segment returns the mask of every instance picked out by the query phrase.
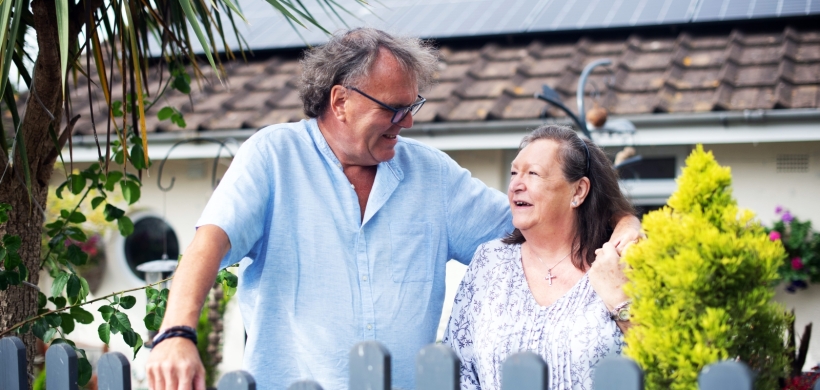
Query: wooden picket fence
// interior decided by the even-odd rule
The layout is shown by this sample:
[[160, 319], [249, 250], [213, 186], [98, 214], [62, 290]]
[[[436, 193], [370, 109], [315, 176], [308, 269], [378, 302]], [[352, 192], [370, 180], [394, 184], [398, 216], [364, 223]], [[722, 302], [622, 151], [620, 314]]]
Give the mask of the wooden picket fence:
[[[369, 341], [357, 344], [350, 352], [350, 390], [391, 390], [390, 355], [386, 348], [377, 342]], [[459, 390], [459, 360], [448, 346], [440, 345], [429, 345], [419, 352], [416, 363], [416, 385], [419, 390]], [[548, 388], [548, 368], [540, 356], [530, 352], [522, 352], [509, 357], [502, 365], [502, 390], [543, 390]], [[594, 374], [594, 390], [643, 390], [643, 373], [635, 362], [625, 357], [615, 356], [606, 359], [599, 364]], [[707, 366], [701, 371], [698, 381], [700, 390], [753, 390], [753, 374], [743, 362], [726, 361]], [[26, 355], [24, 344], [16, 337], [0, 338], [0, 390], [27, 390]], [[45, 362], [47, 368], [46, 385], [47, 390], [77, 390], [77, 355], [69, 345], [57, 344], [47, 350]], [[97, 364], [98, 390], [131, 390], [130, 363], [124, 355], [110, 351], [101, 357]], [[235, 371], [222, 376], [217, 390], [256, 390], [256, 384], [249, 372]], [[321, 386], [314, 381], [306, 380], [291, 384], [288, 390], [322, 390]], [[813, 388], [820, 390], [820, 381]]]

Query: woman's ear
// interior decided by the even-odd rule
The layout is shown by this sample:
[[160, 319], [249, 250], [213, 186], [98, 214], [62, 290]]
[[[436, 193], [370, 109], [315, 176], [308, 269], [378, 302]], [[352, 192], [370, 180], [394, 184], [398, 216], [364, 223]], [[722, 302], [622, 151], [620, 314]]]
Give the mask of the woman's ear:
[[572, 198], [571, 205], [574, 207], [580, 207], [589, 193], [590, 187], [590, 181], [586, 176], [576, 182], [575, 191]]
[[331, 113], [338, 121], [342, 122], [346, 122], [346, 109], [345, 104], [347, 96], [347, 89], [340, 85], [336, 85], [332, 87], [330, 93], [329, 106]]

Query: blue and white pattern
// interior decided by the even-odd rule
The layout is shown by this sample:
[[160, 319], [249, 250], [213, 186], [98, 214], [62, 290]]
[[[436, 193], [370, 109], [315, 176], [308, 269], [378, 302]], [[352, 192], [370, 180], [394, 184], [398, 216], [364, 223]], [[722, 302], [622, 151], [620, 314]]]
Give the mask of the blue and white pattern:
[[521, 245], [506, 245], [497, 240], [483, 244], [478, 248], [457, 292], [449, 324], [444, 336], [444, 343], [449, 344], [461, 360], [461, 389], [501, 389], [501, 366], [506, 357], [521, 351], [531, 351], [543, 357], [549, 368], [549, 390], [579, 390], [592, 389], [592, 372], [598, 361], [611, 354], [619, 354], [623, 346], [623, 334], [609, 315], [607, 308], [592, 287], [586, 274], [565, 295], [551, 305], [545, 307], [538, 304], [530, 291], [521, 262]]

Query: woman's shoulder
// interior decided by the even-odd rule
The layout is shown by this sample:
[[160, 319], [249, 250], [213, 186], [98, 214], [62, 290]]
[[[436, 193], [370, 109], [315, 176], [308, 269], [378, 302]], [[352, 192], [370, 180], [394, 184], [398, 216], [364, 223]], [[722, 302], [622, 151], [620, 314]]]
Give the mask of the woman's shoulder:
[[471, 264], [471, 268], [482, 268], [502, 262], [507, 262], [516, 259], [519, 252], [520, 244], [509, 244], [503, 243], [501, 239], [496, 239], [481, 244], [477, 249]]

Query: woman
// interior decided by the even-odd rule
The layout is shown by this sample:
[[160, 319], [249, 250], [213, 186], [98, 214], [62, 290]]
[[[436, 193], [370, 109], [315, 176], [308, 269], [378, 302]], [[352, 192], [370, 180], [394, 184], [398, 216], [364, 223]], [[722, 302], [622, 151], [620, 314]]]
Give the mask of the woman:
[[628, 300], [621, 288], [626, 280], [619, 265], [619, 255], [612, 244], [607, 243], [610, 220], [635, 212], [620, 191], [615, 172], [603, 151], [591, 142], [581, 140], [572, 129], [548, 124], [537, 129], [522, 140], [521, 149], [512, 166], [508, 194], [515, 230], [506, 238], [486, 243], [478, 248], [459, 288], [444, 341], [452, 347], [462, 361], [461, 378], [462, 389], [500, 389], [501, 365], [509, 355], [527, 350], [537, 353], [548, 363], [550, 389], [591, 389], [593, 368], [603, 357], [621, 352], [623, 332], [628, 328]]

